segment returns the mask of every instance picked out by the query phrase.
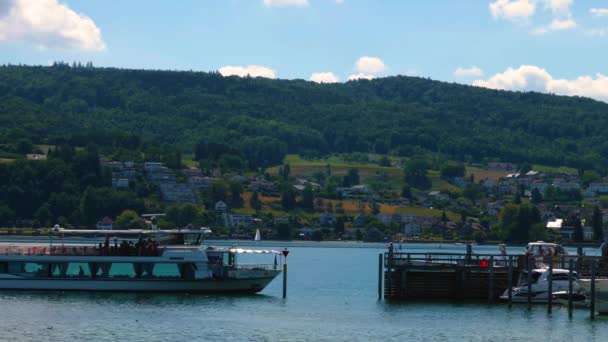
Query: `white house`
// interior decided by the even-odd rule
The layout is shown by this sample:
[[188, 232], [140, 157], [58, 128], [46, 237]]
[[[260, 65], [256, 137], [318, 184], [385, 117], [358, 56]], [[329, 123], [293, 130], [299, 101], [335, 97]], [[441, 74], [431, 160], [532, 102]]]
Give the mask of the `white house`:
[[108, 217], [109, 216], [106, 216], [99, 221], [98, 221], [96, 225], [96, 229], [101, 230], [112, 230], [113, 228], [113, 220]]
[[228, 208], [225, 202], [221, 201], [216, 202], [214, 206], [214, 210], [216, 211], [220, 211], [225, 212]]
[[586, 190], [592, 191], [598, 193], [608, 193], [608, 183], [590, 183], [588, 189]]
[[223, 212], [222, 217], [223, 225], [227, 227], [237, 227], [239, 226], [248, 227], [254, 224], [254, 219], [252, 215], [238, 214], [230, 214]]

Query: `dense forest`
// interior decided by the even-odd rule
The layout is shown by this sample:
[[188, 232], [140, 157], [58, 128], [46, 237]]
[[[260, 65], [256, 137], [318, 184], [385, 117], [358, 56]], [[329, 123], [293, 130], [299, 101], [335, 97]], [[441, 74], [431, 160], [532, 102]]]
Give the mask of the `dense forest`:
[[581, 169], [595, 169], [604, 175], [608, 167], [608, 142], [605, 131], [608, 126], [608, 104], [585, 98], [493, 90], [414, 77], [399, 76], [334, 84], [318, 84], [302, 80], [278, 80], [259, 78], [224, 77], [214, 72], [131, 70], [56, 63], [52, 66], [0, 66], [0, 157], [9, 158], [29, 152], [34, 144], [77, 145], [80, 138], [90, 144], [90, 136], [97, 136], [96, 145], [118, 143], [128, 153], [129, 145], [138, 146], [145, 140], [163, 146], [175, 146], [183, 152], [204, 152], [215, 144], [231, 149], [252, 167], [279, 164], [286, 153], [315, 156], [333, 153], [364, 152], [412, 156], [430, 153], [465, 162], [500, 161], [517, 163], [530, 162], [551, 165], [565, 165]]

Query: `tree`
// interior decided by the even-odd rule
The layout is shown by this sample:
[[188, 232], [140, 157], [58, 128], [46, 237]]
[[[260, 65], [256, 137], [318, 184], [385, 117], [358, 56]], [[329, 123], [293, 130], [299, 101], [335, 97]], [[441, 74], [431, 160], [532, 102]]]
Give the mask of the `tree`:
[[431, 182], [426, 173], [428, 167], [426, 161], [419, 159], [412, 159], [407, 165], [405, 169], [405, 181], [413, 187], [421, 189], [427, 189], [431, 187]]
[[594, 235], [594, 239], [598, 241], [603, 241], [603, 219], [601, 211], [598, 206], [595, 206], [593, 212], [592, 220], [592, 224]]
[[406, 184], [403, 185], [401, 193], [401, 197], [408, 199], [412, 199], [412, 194], [410, 185], [406, 183]]
[[350, 168], [348, 172], [348, 176], [351, 186], [358, 185], [360, 182], [358, 169], [354, 168]]
[[441, 168], [440, 172], [441, 178], [446, 179], [450, 179], [456, 177], [464, 177], [465, 173], [465, 167], [463, 163], [445, 163]]
[[482, 243], [486, 241], [487, 239], [487, 235], [484, 231], [480, 230], [476, 230], [473, 234], [473, 239], [478, 243]]
[[313, 173], [313, 177], [317, 183], [322, 184], [323, 184], [326, 178], [326, 174], [324, 172], [320, 171], [316, 171]]
[[384, 156], [380, 159], [379, 165], [385, 167], [390, 167], [391, 165], [390, 159], [388, 157]]
[[140, 229], [145, 228], [145, 224], [143, 220], [135, 211], [131, 210], [125, 210], [118, 216], [114, 224], [116, 228], [121, 229]]
[[255, 210], [258, 211], [262, 209], [262, 202], [259, 198], [259, 196], [257, 192], [253, 192], [249, 202], [251, 207]]
[[534, 206], [525, 203], [520, 205], [512, 204], [506, 205], [501, 211], [499, 218], [499, 222], [496, 233], [498, 237], [502, 237], [511, 242], [525, 243], [529, 241], [530, 237], [530, 232], [534, 225], [542, 222], [538, 209]]
[[51, 225], [51, 220], [53, 219], [53, 215], [47, 203], [43, 205], [35, 212], [34, 217], [40, 224], [46, 227], [52, 226]]
[[291, 230], [291, 226], [287, 223], [280, 223], [277, 228], [277, 237], [282, 240], [290, 240], [292, 235]]
[[14, 223], [14, 213], [8, 206], [4, 205], [0, 205], [0, 227], [12, 227]]
[[518, 205], [522, 203], [521, 198], [520, 192], [518, 190], [515, 194], [514, 199], [514, 204], [518, 204]]
[[371, 203], [371, 208], [373, 216], [374, 215], [378, 215], [380, 212], [380, 207], [375, 201]]
[[287, 180], [291, 171], [290, 167], [291, 166], [287, 163], [282, 166], [284, 167], [279, 168], [279, 175], [284, 179], [282, 180]]
[[344, 216], [339, 216], [337, 219], [337, 221], [334, 230], [336, 236], [340, 236], [344, 233], [345, 229], [345, 220]]
[[211, 187], [210, 192], [212, 202], [215, 203], [219, 201], [222, 201], [227, 202], [229, 186], [228, 185], [225, 181], [217, 181], [219, 182], [214, 182]]
[[532, 170], [532, 166], [531, 164], [527, 162], [524, 162], [519, 165], [519, 172], [522, 174], [524, 174]]
[[281, 203], [283, 210], [288, 211], [292, 210], [295, 208], [296, 204], [296, 195], [294, 191], [291, 187], [288, 187], [282, 192], [281, 197]]
[[311, 239], [315, 241], [322, 241], [323, 239], [323, 231], [321, 229], [317, 229], [313, 231]]
[[576, 217], [573, 222], [574, 224], [573, 241], [578, 243], [583, 242], [583, 227], [580, 218]]
[[531, 193], [531, 202], [535, 204], [541, 203], [543, 198], [542, 199], [542, 195], [538, 189], [539, 188], [534, 188]]
[[243, 206], [243, 200], [241, 196], [241, 195], [243, 191], [242, 185], [238, 182], [231, 182], [230, 185], [230, 193], [231, 197], [230, 200], [231, 206], [235, 208], [239, 208]]
[[467, 184], [463, 192], [464, 197], [474, 202], [482, 197], [484, 192], [483, 187], [482, 185], [474, 183], [471, 183]]
[[314, 209], [314, 195], [312, 187], [308, 184], [307, 184], [303, 190], [302, 192], [302, 196], [301, 207], [308, 211], [313, 211]]
[[173, 204], [167, 208], [167, 219], [178, 227], [184, 227], [190, 224], [194, 224], [199, 223], [199, 211], [198, 207], [192, 204]]

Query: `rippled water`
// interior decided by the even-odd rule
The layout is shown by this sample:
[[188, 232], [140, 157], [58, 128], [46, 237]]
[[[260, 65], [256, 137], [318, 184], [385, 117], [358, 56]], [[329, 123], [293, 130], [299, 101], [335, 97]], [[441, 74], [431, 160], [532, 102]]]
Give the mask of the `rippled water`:
[[[0, 341], [199, 341], [203, 340], [260, 341], [496, 341], [524, 341], [541, 340], [564, 341], [605, 341], [608, 334], [608, 318], [599, 317], [591, 321], [587, 310], [576, 310], [571, 320], [564, 309], [556, 307], [552, 315], [546, 315], [546, 306], [536, 306], [529, 312], [525, 306], [515, 306], [510, 310], [504, 305], [435, 303], [392, 304], [377, 300], [377, 263], [381, 245], [373, 245], [362, 248], [292, 247], [289, 262], [288, 299], [281, 299], [281, 279], [277, 278], [261, 294], [248, 296], [158, 295], [27, 292], [0, 292]], [[438, 246], [407, 245], [409, 249], [419, 251]], [[463, 246], [445, 246], [441, 251], [464, 250]], [[492, 247], [475, 247], [475, 251], [494, 252]]]

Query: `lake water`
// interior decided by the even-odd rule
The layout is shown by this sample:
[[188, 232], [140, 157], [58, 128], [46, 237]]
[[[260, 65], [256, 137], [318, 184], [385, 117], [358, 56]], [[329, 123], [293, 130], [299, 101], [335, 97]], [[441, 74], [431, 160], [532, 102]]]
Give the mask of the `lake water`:
[[[290, 247], [287, 300], [281, 298], [282, 284], [279, 276], [261, 294], [244, 296], [158, 295], [31, 292], [0, 291], [0, 341], [199, 341], [208, 340], [225, 341], [521, 341], [605, 341], [608, 334], [608, 318], [598, 317], [591, 321], [587, 310], [578, 310], [570, 320], [565, 308], [555, 307], [552, 315], [547, 315], [545, 306], [536, 306], [529, 312], [525, 306], [514, 305], [510, 310], [504, 305], [441, 303], [406, 303], [392, 304], [377, 300], [377, 273], [378, 254], [385, 250], [381, 244], [353, 244], [351, 248], [344, 248], [347, 244], [294, 244]], [[408, 244], [402, 247], [407, 250], [418, 251], [435, 250], [445, 252], [464, 251], [465, 246]], [[474, 246], [474, 252], [493, 253], [497, 247], [487, 246]], [[509, 252], [522, 250], [511, 248]]]

